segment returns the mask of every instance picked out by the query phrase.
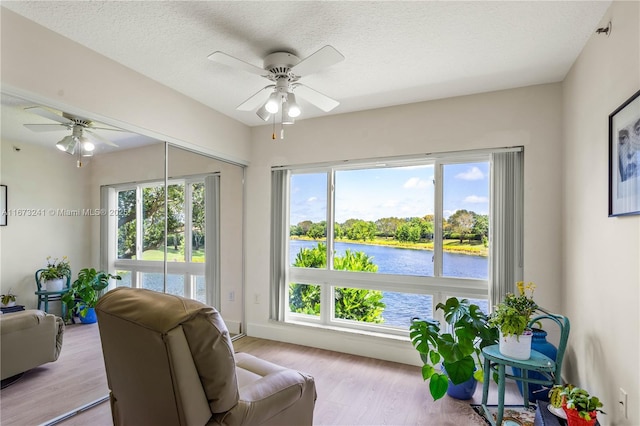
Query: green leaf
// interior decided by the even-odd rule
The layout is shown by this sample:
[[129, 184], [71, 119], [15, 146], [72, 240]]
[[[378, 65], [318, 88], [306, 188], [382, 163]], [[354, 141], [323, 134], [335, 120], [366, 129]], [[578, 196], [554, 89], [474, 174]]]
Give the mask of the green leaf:
[[473, 377], [473, 373], [475, 368], [475, 362], [471, 356], [467, 356], [457, 361], [448, 363], [443, 361], [443, 365], [450, 380], [455, 384], [459, 384], [464, 382], [468, 380]]
[[422, 368], [422, 374], [423, 378], [425, 381], [428, 380], [434, 375], [435, 371], [435, 370], [431, 365], [425, 364]]
[[484, 371], [482, 370], [476, 370], [473, 375], [473, 376], [478, 382], [483, 383], [484, 381]]
[[434, 400], [438, 400], [444, 396], [447, 390], [448, 386], [448, 378], [443, 374], [433, 374], [431, 378], [429, 385], [430, 392]]

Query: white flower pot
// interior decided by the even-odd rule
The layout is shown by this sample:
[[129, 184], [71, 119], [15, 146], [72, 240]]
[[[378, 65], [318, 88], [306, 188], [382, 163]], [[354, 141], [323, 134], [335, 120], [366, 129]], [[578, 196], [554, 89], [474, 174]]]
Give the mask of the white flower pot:
[[523, 335], [515, 336], [511, 335], [507, 336], [503, 336], [502, 332], [500, 332], [499, 341], [499, 350], [501, 354], [514, 359], [521, 360], [526, 360], [530, 358], [531, 352], [531, 345], [533, 333], [530, 330], [526, 330]]
[[2, 303], [0, 303], [1, 308], [2, 307], [12, 307], [16, 305], [16, 301], [11, 301], [6, 304]]
[[45, 287], [44, 289], [51, 292], [56, 291], [60, 291], [63, 289], [64, 281], [62, 278], [57, 278], [59, 279], [49, 280], [45, 281], [44, 285]]

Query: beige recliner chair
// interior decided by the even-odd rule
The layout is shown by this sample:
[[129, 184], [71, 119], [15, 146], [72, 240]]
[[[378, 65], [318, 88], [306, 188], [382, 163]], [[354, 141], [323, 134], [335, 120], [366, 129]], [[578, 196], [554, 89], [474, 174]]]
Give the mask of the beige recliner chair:
[[114, 425], [245, 425], [311, 425], [316, 396], [314, 380], [308, 375], [276, 365], [243, 353], [235, 354], [227, 329], [219, 313], [213, 308], [193, 300], [147, 290], [121, 287], [107, 293], [99, 301], [96, 308], [109, 388]]
[[61, 351], [65, 326], [61, 318], [39, 310], [25, 310], [17, 312], [0, 315], [0, 376], [2, 380], [19, 374], [46, 363], [56, 361]]

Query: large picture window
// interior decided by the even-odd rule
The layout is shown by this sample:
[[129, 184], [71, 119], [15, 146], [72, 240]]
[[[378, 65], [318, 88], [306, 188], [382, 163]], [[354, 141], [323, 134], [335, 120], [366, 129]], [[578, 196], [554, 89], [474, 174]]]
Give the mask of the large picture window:
[[488, 312], [491, 293], [492, 248], [491, 244], [492, 152], [476, 152], [417, 159], [387, 159], [348, 165], [333, 164], [283, 168], [276, 171], [286, 182], [273, 188], [284, 193], [273, 206], [274, 219], [285, 223], [282, 234], [273, 237], [281, 242], [284, 256], [274, 256], [274, 262], [281, 262], [284, 276], [274, 277], [273, 294], [276, 310], [272, 315], [276, 319], [292, 322], [310, 322], [327, 326], [352, 328], [399, 334], [405, 334], [413, 317], [434, 318], [435, 305], [451, 296], [472, 299]]

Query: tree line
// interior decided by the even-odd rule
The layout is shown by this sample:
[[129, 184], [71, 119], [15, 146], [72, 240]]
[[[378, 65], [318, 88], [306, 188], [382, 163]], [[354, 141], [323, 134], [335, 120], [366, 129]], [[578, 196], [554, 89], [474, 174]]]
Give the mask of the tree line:
[[[165, 190], [164, 185], [142, 188], [142, 205], [143, 251], [161, 249], [165, 243], [176, 250], [183, 249], [185, 216], [184, 218], [185, 190], [185, 184], [173, 184], [168, 186], [167, 206], [165, 215]], [[137, 194], [135, 189], [118, 192], [118, 259], [130, 259], [136, 255], [136, 214]], [[204, 183], [192, 183], [191, 206], [192, 230], [192, 248], [197, 251], [204, 243], [205, 217]], [[167, 236], [165, 239], [165, 219], [167, 224]]]
[[[426, 215], [425, 216], [404, 218], [390, 217], [382, 218], [375, 221], [367, 221], [360, 219], [349, 219], [342, 223], [334, 223], [334, 238], [358, 241], [371, 241], [377, 238], [394, 239], [400, 242], [418, 243], [432, 241], [434, 236], [434, 215]], [[489, 222], [488, 215], [483, 215], [462, 209], [457, 211], [447, 219], [443, 219], [443, 239], [458, 239], [461, 243], [465, 240], [480, 240], [486, 244], [488, 240]], [[326, 221], [314, 222], [306, 220], [290, 227], [290, 236], [306, 237], [317, 240], [326, 237]]]

